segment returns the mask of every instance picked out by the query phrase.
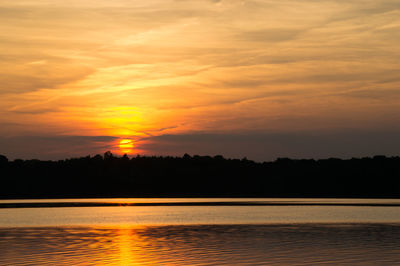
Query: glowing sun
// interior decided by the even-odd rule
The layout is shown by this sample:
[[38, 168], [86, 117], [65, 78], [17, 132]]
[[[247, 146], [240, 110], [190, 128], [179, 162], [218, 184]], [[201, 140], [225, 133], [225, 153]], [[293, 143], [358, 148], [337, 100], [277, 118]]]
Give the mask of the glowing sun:
[[119, 146], [120, 150], [124, 153], [128, 153], [131, 152], [134, 146], [133, 143], [133, 141], [129, 139], [123, 139], [119, 142]]

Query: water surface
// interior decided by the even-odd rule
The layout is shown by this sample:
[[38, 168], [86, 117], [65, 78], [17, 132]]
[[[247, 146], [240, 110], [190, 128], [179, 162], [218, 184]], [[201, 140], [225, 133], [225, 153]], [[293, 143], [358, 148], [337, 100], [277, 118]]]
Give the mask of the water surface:
[[[348, 200], [292, 199], [107, 199], [106, 202], [127, 203], [136, 203], [141, 201], [146, 203], [205, 202], [204, 206], [134, 206], [86, 207], [12, 208], [0, 209], [0, 265], [304, 265], [317, 264], [340, 265], [391, 265], [400, 264], [400, 208], [395, 206], [398, 200], [372, 200], [354, 199]], [[256, 202], [252, 205], [222, 206], [207, 203], [223, 202]], [[293, 202], [291, 206], [258, 205], [257, 202]], [[80, 200], [56, 200], [53, 202], [105, 202], [105, 199]], [[302, 202], [309, 203], [345, 203], [348, 205], [302, 205]], [[364, 203], [390, 203], [395, 205], [382, 207], [365, 205]], [[53, 200], [23, 200], [16, 203], [49, 202]], [[17, 201], [6, 201], [13, 204]]]

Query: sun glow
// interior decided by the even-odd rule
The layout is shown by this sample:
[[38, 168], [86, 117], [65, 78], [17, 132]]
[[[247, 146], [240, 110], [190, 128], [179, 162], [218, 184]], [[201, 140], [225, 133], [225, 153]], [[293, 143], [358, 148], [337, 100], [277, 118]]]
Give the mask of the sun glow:
[[119, 147], [122, 153], [131, 153], [133, 149], [134, 145], [133, 146], [133, 141], [129, 139], [122, 139], [119, 143]]

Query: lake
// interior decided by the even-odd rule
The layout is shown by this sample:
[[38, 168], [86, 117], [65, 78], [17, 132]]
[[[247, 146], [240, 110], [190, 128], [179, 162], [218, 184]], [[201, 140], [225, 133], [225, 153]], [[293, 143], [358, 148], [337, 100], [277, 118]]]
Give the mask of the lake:
[[400, 200], [384, 199], [190, 199], [75, 199], [53, 200], [0, 200], [0, 265], [307, 265], [314, 264], [337, 265], [389, 265], [400, 264]]

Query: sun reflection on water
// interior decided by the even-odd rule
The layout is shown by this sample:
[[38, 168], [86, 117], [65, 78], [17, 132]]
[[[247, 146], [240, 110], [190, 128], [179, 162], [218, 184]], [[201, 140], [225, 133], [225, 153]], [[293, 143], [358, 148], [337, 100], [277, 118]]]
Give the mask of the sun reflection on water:
[[140, 241], [139, 237], [135, 234], [135, 230], [131, 228], [130, 229], [126, 228], [120, 228], [116, 230], [118, 235], [115, 240], [119, 249], [119, 257], [120, 265], [143, 265], [142, 261], [139, 255], [140, 254], [143, 256], [145, 252], [137, 252], [139, 250], [135, 250], [136, 252], [134, 252], [132, 243], [139, 243]]
[[0, 228], [0, 265], [178, 265], [308, 265], [324, 262], [334, 265], [368, 265], [371, 261], [381, 265], [393, 265], [400, 260], [400, 226], [391, 224], [292, 224], [273, 225], [192, 225], [170, 226], [132, 226], [124, 225], [116, 227], [58, 227]]

